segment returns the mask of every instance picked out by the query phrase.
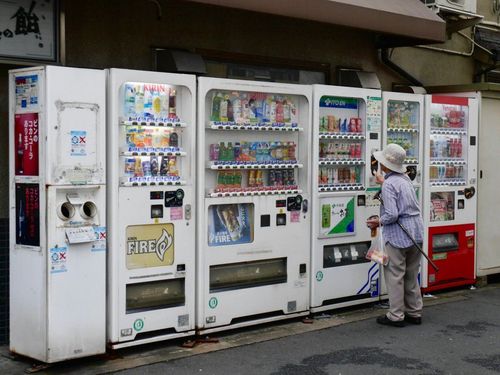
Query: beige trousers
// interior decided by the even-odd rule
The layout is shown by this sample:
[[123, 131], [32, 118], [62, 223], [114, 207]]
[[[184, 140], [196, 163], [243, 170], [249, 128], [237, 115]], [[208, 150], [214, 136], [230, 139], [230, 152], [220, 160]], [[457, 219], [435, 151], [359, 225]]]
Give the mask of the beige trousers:
[[390, 308], [387, 316], [390, 320], [397, 321], [403, 320], [405, 312], [408, 316], [415, 317], [420, 317], [422, 313], [422, 309], [423, 305], [420, 287], [418, 283], [418, 276], [421, 254], [415, 246], [402, 249], [394, 247], [386, 242], [386, 249], [389, 259], [388, 265], [384, 267], [384, 276], [388, 292]]

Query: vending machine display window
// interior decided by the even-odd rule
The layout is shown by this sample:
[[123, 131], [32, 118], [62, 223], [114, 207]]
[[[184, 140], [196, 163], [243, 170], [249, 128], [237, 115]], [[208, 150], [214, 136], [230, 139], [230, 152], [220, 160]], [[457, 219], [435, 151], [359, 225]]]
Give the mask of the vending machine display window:
[[406, 152], [406, 157], [405, 164], [419, 164], [419, 126], [420, 120], [419, 116], [420, 110], [420, 104], [417, 102], [394, 100], [389, 100], [387, 106], [387, 143], [394, 143], [400, 145]]
[[364, 146], [365, 133], [362, 115], [366, 110], [366, 104], [362, 99], [345, 97], [324, 96], [320, 97], [319, 123], [319, 169], [318, 182], [320, 188], [343, 188], [347, 189], [360, 188], [364, 185], [364, 170], [365, 164], [364, 157], [365, 153]]
[[430, 143], [429, 147], [430, 159], [429, 174], [431, 185], [464, 185], [466, 182], [467, 147], [468, 119], [468, 106], [464, 105], [439, 103], [433, 102], [431, 105]]
[[455, 251], [459, 251], [458, 233], [447, 233], [445, 234], [436, 234], [432, 235], [432, 249], [433, 253], [444, 252]]
[[185, 301], [185, 278], [176, 278], [178, 279], [162, 280], [142, 283], [130, 284], [126, 285], [126, 314], [149, 310], [160, 309], [168, 307], [184, 305]]
[[183, 146], [183, 133], [187, 125], [178, 115], [177, 94], [179, 90], [176, 86], [161, 84], [154, 84], [134, 82], [127, 82], [122, 85], [123, 103], [121, 142], [123, 146], [120, 151], [123, 163], [121, 183], [126, 186], [153, 185], [183, 185], [184, 182], [181, 177], [182, 165], [182, 157], [187, 156]]
[[219, 246], [241, 244], [249, 243], [253, 242], [254, 236], [254, 203], [245, 203], [243, 204], [230, 204], [212, 205], [208, 207], [208, 246]]
[[454, 220], [455, 216], [455, 191], [449, 192], [431, 192], [430, 220], [431, 222], [448, 221]]

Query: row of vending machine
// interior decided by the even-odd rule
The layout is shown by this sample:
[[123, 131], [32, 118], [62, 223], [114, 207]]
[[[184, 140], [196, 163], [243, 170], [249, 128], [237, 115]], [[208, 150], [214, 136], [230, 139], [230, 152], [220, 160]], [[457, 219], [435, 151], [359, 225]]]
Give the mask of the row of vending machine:
[[424, 249], [441, 270], [437, 273], [423, 260], [421, 268], [421, 286], [427, 291], [474, 283], [478, 98], [458, 94], [454, 96], [404, 94], [377, 90], [320, 85], [300, 85], [221, 79], [175, 74], [117, 69], [97, 70], [47, 66], [10, 71], [10, 350], [48, 363], [105, 352], [106, 346], [121, 348], [151, 342], [225, 330], [379, 300], [386, 293], [379, 266], [365, 258], [372, 236], [365, 219], [379, 212], [379, 203], [374, 197], [381, 187], [374, 181], [372, 153], [388, 143], [397, 143], [407, 151], [407, 170], [421, 202], [426, 231]]

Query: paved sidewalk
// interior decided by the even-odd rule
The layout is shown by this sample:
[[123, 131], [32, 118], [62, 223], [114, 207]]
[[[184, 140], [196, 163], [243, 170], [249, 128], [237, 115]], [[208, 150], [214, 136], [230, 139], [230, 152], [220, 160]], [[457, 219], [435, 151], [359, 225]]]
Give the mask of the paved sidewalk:
[[[178, 342], [161, 343], [119, 351], [119, 359], [90, 358], [57, 365], [40, 373], [49, 374], [73, 373], [84, 374], [98, 374], [120, 371], [126, 374], [159, 374], [170, 373], [178, 375], [191, 374], [271, 374], [275, 375], [296, 374], [400, 374], [403, 370], [405, 374], [494, 374], [500, 372], [500, 284], [495, 284], [476, 290], [465, 289], [440, 294], [433, 298], [425, 298], [424, 323], [420, 326], [409, 326], [402, 328], [379, 326], [373, 319], [385, 311], [373, 306], [333, 312], [331, 316], [313, 320], [313, 324], [305, 324], [297, 320], [219, 334], [220, 342], [215, 344], [201, 344], [192, 349], [181, 348]], [[29, 361], [13, 361], [5, 357], [8, 348], [2, 347], [0, 353], [0, 373], [13, 374], [22, 373], [31, 366]]]

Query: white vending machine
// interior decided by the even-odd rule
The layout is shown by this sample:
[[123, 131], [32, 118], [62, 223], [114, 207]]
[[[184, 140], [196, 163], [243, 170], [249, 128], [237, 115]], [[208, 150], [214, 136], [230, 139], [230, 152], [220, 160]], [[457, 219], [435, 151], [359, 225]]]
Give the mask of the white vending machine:
[[373, 198], [380, 188], [375, 182], [372, 169], [372, 154], [381, 148], [382, 105], [381, 90], [319, 85], [313, 85], [313, 96], [312, 205], [312, 234], [311, 311], [315, 312], [378, 300], [380, 292], [380, 272], [378, 264], [365, 259], [371, 240], [371, 231], [366, 225], [366, 218], [379, 214], [379, 202]]
[[423, 210], [424, 228], [424, 249], [439, 269], [438, 273], [424, 260], [422, 264], [422, 284], [424, 291], [432, 291], [459, 286], [475, 284], [475, 254], [476, 234], [477, 198], [477, 165], [478, 149], [477, 145], [479, 113], [478, 112], [478, 97], [472, 92], [470, 95], [457, 96], [442, 94], [426, 95], [425, 146], [425, 161]]
[[407, 171], [407, 175], [413, 183], [417, 197], [422, 206], [422, 195], [424, 143], [423, 137], [424, 131], [424, 95], [392, 92], [383, 92], [383, 126], [382, 143], [383, 147], [390, 143], [395, 143], [402, 147], [406, 152], [405, 166]]
[[195, 325], [195, 120], [196, 81], [194, 76], [153, 72], [113, 69], [108, 70], [108, 214], [109, 229], [108, 286], [108, 340], [111, 347], [118, 348], [192, 335]]
[[105, 71], [48, 66], [14, 70], [9, 72], [10, 216], [10, 351], [49, 363], [104, 353], [106, 349], [106, 271], [105, 96]]
[[310, 184], [311, 88], [307, 86], [209, 78], [198, 78], [198, 208], [197, 330], [206, 333], [309, 314], [310, 216], [308, 209]]

